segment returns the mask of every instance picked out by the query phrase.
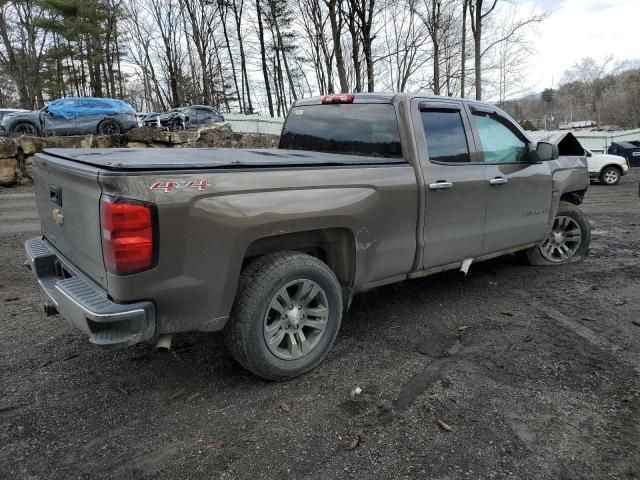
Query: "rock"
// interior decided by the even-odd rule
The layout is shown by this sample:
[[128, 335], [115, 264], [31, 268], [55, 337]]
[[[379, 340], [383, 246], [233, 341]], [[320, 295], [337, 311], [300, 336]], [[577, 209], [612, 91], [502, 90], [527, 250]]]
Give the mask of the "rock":
[[279, 140], [279, 135], [257, 134], [248, 134], [234, 133], [228, 128], [221, 127], [217, 128], [208, 127], [200, 131], [200, 137], [198, 142], [207, 147], [228, 148], [275, 148]]
[[31, 155], [47, 148], [91, 148], [93, 144], [94, 135], [79, 135], [77, 136], [60, 136], [38, 137], [20, 137], [19, 141], [22, 150], [25, 155]]
[[17, 139], [18, 144], [19, 143], [20, 147], [25, 155], [32, 155], [42, 150], [42, 142], [40, 137], [26, 136], [22, 136]]
[[0, 157], [2, 158], [13, 157], [17, 155], [18, 151], [16, 141], [12, 138], [6, 138], [2, 137], [4, 138], [0, 138]]
[[93, 148], [117, 148], [126, 147], [126, 140], [124, 135], [98, 135], [94, 137], [94, 141]]
[[223, 132], [232, 133], [232, 130], [230, 122], [222, 122], [218, 123], [212, 124], [201, 128], [197, 131], [201, 134], [205, 132]]
[[24, 158], [24, 162], [23, 173], [24, 176], [31, 180], [33, 180], [33, 156], [29, 156]]
[[16, 158], [5, 158], [0, 160], [0, 186], [9, 186], [15, 184], [17, 177], [17, 167], [18, 163]]
[[83, 135], [81, 136], [61, 136], [43, 137], [43, 148], [91, 148], [94, 142], [94, 135]]
[[178, 131], [176, 132], [170, 132], [169, 139], [171, 144], [177, 145], [195, 142], [199, 139], [200, 135], [198, 131]]
[[138, 142], [128, 142], [127, 146], [130, 148], [146, 148], [148, 145], [146, 143]]
[[170, 143], [170, 132], [161, 131], [154, 127], [142, 127], [133, 129], [126, 133], [124, 136], [126, 140], [129, 144], [134, 142], [147, 144], [158, 143]]

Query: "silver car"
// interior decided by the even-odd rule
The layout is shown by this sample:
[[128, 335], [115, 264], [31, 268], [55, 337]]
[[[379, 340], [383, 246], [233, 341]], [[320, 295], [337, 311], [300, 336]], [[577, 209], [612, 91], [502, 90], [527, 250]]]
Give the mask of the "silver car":
[[40, 110], [11, 113], [2, 118], [0, 125], [0, 135], [10, 136], [33, 135], [31, 136], [48, 135], [98, 134], [105, 135], [112, 135], [122, 133], [138, 126], [134, 109], [124, 101], [106, 98], [79, 97], [55, 100]]

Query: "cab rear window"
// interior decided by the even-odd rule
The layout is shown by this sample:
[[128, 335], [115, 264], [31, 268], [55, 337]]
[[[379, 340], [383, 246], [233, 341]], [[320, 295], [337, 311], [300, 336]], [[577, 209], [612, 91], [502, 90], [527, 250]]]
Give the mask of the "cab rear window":
[[328, 105], [310, 105], [294, 107], [291, 111], [283, 128], [279, 148], [283, 149], [304, 150], [340, 154], [394, 158], [402, 158], [402, 153], [398, 123], [394, 106], [390, 104], [330, 104]]

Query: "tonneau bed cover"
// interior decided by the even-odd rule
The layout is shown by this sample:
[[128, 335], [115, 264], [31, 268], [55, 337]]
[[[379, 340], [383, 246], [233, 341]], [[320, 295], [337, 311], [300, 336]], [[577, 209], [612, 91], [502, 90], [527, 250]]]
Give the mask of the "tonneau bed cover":
[[143, 170], [171, 170], [240, 167], [266, 167], [340, 165], [382, 165], [407, 163], [403, 158], [393, 158], [336, 154], [295, 150], [264, 149], [202, 148], [129, 148], [73, 149], [52, 148], [43, 150], [45, 154], [82, 163], [104, 169], [116, 171]]

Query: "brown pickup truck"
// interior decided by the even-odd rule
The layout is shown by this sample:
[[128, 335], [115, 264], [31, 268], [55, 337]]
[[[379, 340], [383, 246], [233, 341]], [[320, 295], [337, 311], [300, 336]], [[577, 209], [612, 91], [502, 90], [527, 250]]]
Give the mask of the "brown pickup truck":
[[589, 222], [578, 208], [589, 184], [585, 157], [560, 151], [557, 145], [532, 142], [518, 124], [492, 104], [414, 94], [345, 94], [298, 100], [290, 111], [277, 150], [191, 149], [49, 149], [35, 158], [35, 190], [43, 234], [26, 242], [28, 262], [46, 295], [45, 306], [49, 313], [58, 312], [86, 334], [94, 345], [114, 348], [185, 331], [224, 331], [230, 352], [245, 368], [266, 379], [283, 379], [302, 374], [320, 363], [330, 349], [353, 295], [375, 287], [450, 269], [467, 270], [472, 262], [520, 251], [531, 263], [551, 265], [578, 261], [585, 256], [590, 240]]

